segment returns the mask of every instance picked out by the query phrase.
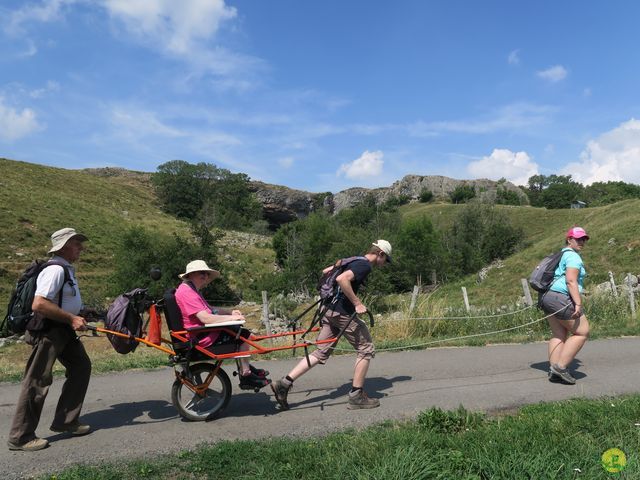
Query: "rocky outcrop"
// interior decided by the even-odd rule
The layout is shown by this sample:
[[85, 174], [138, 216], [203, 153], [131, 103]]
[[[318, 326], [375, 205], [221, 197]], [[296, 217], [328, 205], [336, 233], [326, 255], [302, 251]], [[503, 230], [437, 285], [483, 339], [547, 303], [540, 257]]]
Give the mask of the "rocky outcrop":
[[252, 189], [263, 205], [264, 215], [272, 227], [300, 218], [306, 217], [309, 213], [322, 209], [334, 214], [345, 208], [350, 208], [360, 203], [369, 196], [373, 197], [378, 204], [383, 203], [391, 198], [404, 196], [413, 201], [417, 201], [424, 190], [432, 191], [435, 200], [449, 200], [449, 196], [458, 186], [467, 185], [473, 187], [479, 200], [490, 202], [495, 201], [498, 188], [503, 188], [516, 194], [524, 205], [528, 204], [528, 197], [520, 188], [509, 182], [498, 182], [486, 179], [470, 180], [458, 180], [442, 176], [425, 176], [409, 175], [387, 187], [373, 189], [359, 188], [351, 188], [334, 194], [328, 193], [311, 193], [280, 186], [267, 184], [260, 182], [252, 182]]
[[306, 217], [312, 212], [323, 208], [331, 212], [333, 208], [329, 200], [332, 194], [328, 193], [312, 193], [281, 186], [268, 184], [261, 182], [254, 181], [250, 183], [250, 190], [254, 192], [257, 198], [263, 204], [263, 213], [264, 217], [272, 228], [297, 219]]

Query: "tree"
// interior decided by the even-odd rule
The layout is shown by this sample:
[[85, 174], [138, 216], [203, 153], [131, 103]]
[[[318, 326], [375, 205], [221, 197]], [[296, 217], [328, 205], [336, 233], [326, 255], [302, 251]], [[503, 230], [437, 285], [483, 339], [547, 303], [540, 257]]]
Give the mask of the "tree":
[[401, 274], [398, 282], [403, 290], [411, 289], [418, 275], [429, 278], [431, 271], [440, 271], [443, 266], [443, 247], [440, 235], [426, 216], [409, 219], [401, 225], [394, 247], [395, 266]]
[[503, 258], [515, 252], [519, 246], [523, 237], [522, 229], [513, 226], [507, 216], [493, 205], [479, 204], [472, 204], [465, 207], [459, 214], [448, 233], [446, 242], [448, 249], [451, 275], [467, 274], [476, 272], [485, 265], [499, 258]]
[[157, 172], [151, 178], [163, 210], [179, 218], [201, 222], [210, 228], [214, 226], [222, 228], [241, 230], [249, 228], [261, 219], [262, 207], [249, 188], [249, 177], [244, 174], [233, 174], [228, 170], [220, 168], [212, 164], [200, 163], [194, 165], [182, 160], [174, 160], [160, 165]]
[[570, 175], [557, 175], [553, 174], [548, 176], [540, 175], [535, 175], [529, 178], [528, 183], [529, 186], [528, 191], [529, 199], [532, 206], [545, 207], [550, 209], [569, 208], [572, 202], [579, 199], [584, 193], [584, 188], [582, 184], [574, 181]]

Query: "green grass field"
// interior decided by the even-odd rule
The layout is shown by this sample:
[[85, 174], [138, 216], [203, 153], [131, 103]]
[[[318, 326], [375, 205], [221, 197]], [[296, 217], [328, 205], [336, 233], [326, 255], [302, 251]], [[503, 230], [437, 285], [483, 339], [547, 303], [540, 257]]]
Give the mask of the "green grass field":
[[[352, 430], [331, 434], [321, 438], [281, 438], [259, 441], [222, 442], [175, 454], [127, 462], [75, 467], [43, 477], [60, 480], [155, 478], [160, 479], [255, 479], [270, 480], [323, 478], [344, 480], [349, 479], [411, 480], [440, 479], [473, 480], [527, 479], [640, 479], [640, 430], [639, 426], [640, 395], [617, 398], [605, 398], [598, 400], [575, 400], [526, 406], [514, 414], [487, 416], [462, 409], [447, 411], [433, 409], [422, 412], [414, 422], [388, 422], [359, 431]], [[602, 466], [602, 454], [613, 447], [626, 454], [626, 465], [621, 472], [611, 473]], [[614, 469], [619, 463], [606, 465]]]

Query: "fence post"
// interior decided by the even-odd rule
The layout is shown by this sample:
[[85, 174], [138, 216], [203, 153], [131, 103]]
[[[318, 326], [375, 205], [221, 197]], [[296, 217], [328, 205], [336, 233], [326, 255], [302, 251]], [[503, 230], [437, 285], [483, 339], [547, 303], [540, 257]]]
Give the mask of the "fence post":
[[632, 284], [631, 273], [627, 273], [627, 282], [631, 313], [632, 320], [636, 321], [636, 319], [635, 297]]
[[532, 306], [533, 302], [527, 279], [523, 278], [522, 277], [521, 281], [523, 288], [524, 295], [527, 306]]
[[267, 334], [268, 336], [272, 333], [270, 320], [269, 317], [269, 308], [267, 295], [267, 291], [262, 291], [262, 320], [266, 328]]
[[415, 307], [416, 301], [418, 295], [419, 289], [418, 285], [414, 285], [413, 291], [412, 294], [411, 301], [409, 309], [409, 315], [411, 315]]
[[462, 286], [464, 287], [461, 287], [463, 295], [465, 307], [468, 314], [470, 311], [470, 307], [467, 292], [466, 287]]
[[608, 273], [609, 275], [609, 279], [612, 291], [614, 297], [616, 297], [619, 295], [618, 294], [616, 286], [614, 279], [613, 273], [610, 271]]

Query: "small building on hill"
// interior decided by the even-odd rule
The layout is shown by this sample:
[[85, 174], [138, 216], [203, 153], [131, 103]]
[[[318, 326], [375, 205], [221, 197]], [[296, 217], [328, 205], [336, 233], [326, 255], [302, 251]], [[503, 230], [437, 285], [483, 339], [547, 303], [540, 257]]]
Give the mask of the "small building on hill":
[[586, 202], [578, 200], [576, 200], [572, 202], [570, 206], [571, 209], [577, 209], [584, 208], [587, 206]]

